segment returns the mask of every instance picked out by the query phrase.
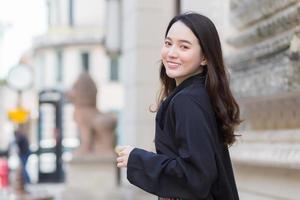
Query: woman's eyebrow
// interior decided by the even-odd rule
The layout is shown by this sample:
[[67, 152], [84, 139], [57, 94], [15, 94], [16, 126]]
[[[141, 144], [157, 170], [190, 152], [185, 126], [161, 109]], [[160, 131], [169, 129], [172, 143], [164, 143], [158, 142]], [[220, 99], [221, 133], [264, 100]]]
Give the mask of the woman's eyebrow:
[[[181, 40], [177, 40], [181, 43], [187, 43], [191, 45], [192, 45], [192, 42], [188, 41], [189, 40], [179, 39]], [[171, 41], [174, 41], [169, 37], [164, 38]]]
[[191, 42], [187, 40], [179, 40], [179, 42], [183, 43], [187, 43], [191, 45], [192, 45], [192, 42]]

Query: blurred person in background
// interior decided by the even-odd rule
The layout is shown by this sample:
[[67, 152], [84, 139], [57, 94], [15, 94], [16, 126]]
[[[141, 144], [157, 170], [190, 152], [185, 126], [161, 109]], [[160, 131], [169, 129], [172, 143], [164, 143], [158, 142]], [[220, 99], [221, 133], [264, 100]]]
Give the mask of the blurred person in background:
[[127, 178], [129, 182], [152, 194], [157, 195], [159, 199], [190, 200], [238, 200], [239, 198], [232, 167], [228, 147], [234, 143], [236, 138], [234, 130], [241, 123], [239, 107], [235, 100], [229, 87], [228, 75], [224, 64], [220, 41], [216, 28], [210, 19], [197, 13], [190, 12], [173, 17], [166, 30], [164, 44], [161, 51], [161, 62], [160, 78], [162, 86], [157, 103], [157, 107], [155, 141], [156, 153], [151, 152], [130, 146], [122, 146], [117, 149], [118, 156], [117, 161], [117, 167], [127, 167]]
[[22, 128], [18, 128], [15, 132], [14, 130], [15, 141], [14, 141], [16, 145], [19, 157], [21, 162], [22, 172], [24, 183], [30, 183], [30, 180], [29, 175], [26, 169], [27, 162], [29, 157], [31, 153], [29, 146], [29, 143], [26, 131], [22, 130]]

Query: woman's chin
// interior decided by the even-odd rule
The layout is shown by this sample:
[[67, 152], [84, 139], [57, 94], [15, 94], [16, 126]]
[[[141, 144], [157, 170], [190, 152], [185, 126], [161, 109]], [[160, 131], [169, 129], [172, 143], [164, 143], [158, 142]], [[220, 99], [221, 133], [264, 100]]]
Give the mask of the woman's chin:
[[174, 79], [179, 76], [177, 74], [173, 72], [169, 72], [167, 71], [166, 73], [169, 78], [172, 78]]
[[174, 79], [175, 79], [176, 76], [169, 74], [167, 74], [168, 77]]

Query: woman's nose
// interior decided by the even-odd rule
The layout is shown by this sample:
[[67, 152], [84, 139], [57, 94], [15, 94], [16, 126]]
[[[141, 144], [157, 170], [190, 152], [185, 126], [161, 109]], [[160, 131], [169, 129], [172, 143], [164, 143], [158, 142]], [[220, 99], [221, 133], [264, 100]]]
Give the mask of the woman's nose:
[[177, 50], [175, 46], [171, 46], [173, 47], [169, 48], [168, 55], [170, 57], [177, 57], [178, 55], [178, 54]]

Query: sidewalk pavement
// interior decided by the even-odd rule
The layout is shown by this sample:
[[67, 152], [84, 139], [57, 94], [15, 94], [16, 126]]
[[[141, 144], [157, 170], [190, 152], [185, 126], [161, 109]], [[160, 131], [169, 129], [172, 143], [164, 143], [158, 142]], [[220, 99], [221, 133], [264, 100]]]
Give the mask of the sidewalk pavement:
[[[157, 200], [157, 197], [147, 193], [134, 186], [126, 184], [121, 185], [123, 186], [118, 187], [116, 186], [114, 190], [107, 191], [103, 190], [102, 192], [105, 200]], [[27, 190], [30, 192], [37, 194], [49, 194], [52, 196], [54, 196], [54, 200], [67, 200], [62, 197], [66, 188], [66, 184], [32, 184], [28, 186], [27, 185]], [[241, 200], [245, 200], [249, 199], [254, 200], [276, 200], [269, 197], [259, 197], [252, 194], [250, 194], [246, 192], [240, 191], [239, 195]], [[76, 199], [71, 199], [74, 200], [90, 200], [83, 194], [79, 192], [74, 195], [75, 197], [76, 195]], [[101, 190], [101, 187], [98, 188]]]
[[[118, 187], [116, 186], [113, 190], [107, 191], [104, 190], [100, 192], [103, 194], [103, 199], [108, 200], [157, 200], [157, 197], [154, 196], [146, 193], [138, 188], [135, 188], [137, 187], [126, 184], [123, 185]], [[54, 196], [54, 200], [71, 200], [63, 198], [69, 194], [65, 194], [66, 188], [66, 184], [31, 184], [27, 186], [27, 191], [34, 194], [40, 194], [42, 195], [49, 194], [52, 196]], [[88, 198], [84, 193], [73, 191], [77, 194], [72, 194], [72, 200], [84, 200], [84, 199], [88, 200]], [[99, 190], [101, 190], [101, 186], [99, 186]], [[75, 195], [76, 199], [73, 199]]]
[[[86, 194], [79, 191], [72, 191], [76, 194], [72, 194], [72, 198], [64, 198], [67, 187], [65, 183], [61, 184], [56, 184], [50, 183], [52, 184], [46, 183], [48, 184], [30, 184], [26, 186], [26, 190], [30, 193], [39, 196], [46, 196], [50, 195], [54, 197], [54, 200], [90, 200], [86, 195]], [[157, 200], [157, 197], [150, 194], [148, 194], [136, 187], [128, 184], [124, 184], [118, 188], [117, 186], [112, 190], [108, 190], [110, 191], [105, 190], [101, 191], [104, 197], [98, 200], [106, 200]], [[268, 197], [257, 196], [253, 194], [251, 194], [246, 191], [240, 191], [240, 199], [243, 200], [275, 200], [275, 199]], [[10, 200], [14, 199], [12, 195], [5, 195], [3, 190], [0, 189], [0, 200]], [[101, 186], [99, 186], [99, 190], [101, 190]]]

